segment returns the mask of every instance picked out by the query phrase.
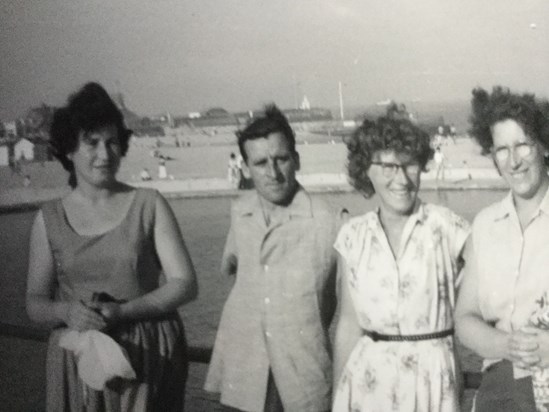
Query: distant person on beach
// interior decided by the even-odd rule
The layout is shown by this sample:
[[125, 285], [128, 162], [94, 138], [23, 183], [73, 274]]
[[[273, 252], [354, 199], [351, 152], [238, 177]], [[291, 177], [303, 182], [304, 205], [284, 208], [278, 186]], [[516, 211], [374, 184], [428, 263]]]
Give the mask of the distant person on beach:
[[461, 252], [469, 232], [469, 224], [447, 208], [422, 202], [418, 197], [420, 174], [433, 154], [428, 134], [405, 118], [380, 117], [375, 121], [365, 120], [348, 141], [348, 174], [353, 187], [367, 198], [377, 194], [378, 209], [349, 220], [341, 229], [334, 246], [339, 253], [339, 317], [335, 332], [334, 351], [334, 412], [374, 411], [435, 412], [459, 411], [460, 375], [455, 354], [453, 313], [461, 265]]
[[436, 169], [436, 183], [437, 188], [440, 180], [444, 181], [445, 179], [446, 161], [446, 157], [442, 150], [442, 146], [438, 145], [435, 149], [434, 156], [434, 161]]
[[158, 178], [161, 179], [167, 179], [168, 177], [167, 167], [166, 166], [164, 158], [159, 161], [158, 172]]
[[254, 188], [254, 184], [252, 179], [244, 173], [244, 167], [243, 169], [244, 161], [244, 160], [240, 152], [237, 156], [237, 163], [239, 171], [240, 177], [239, 182], [238, 189], [243, 190], [247, 190], [252, 189]]
[[228, 180], [232, 188], [236, 188], [235, 189], [239, 188], [240, 181], [241, 177], [241, 169], [237, 158], [235, 153], [230, 153], [227, 172], [228, 176]]
[[[134, 188], [116, 180], [121, 158], [126, 154], [131, 131], [125, 128], [122, 114], [104, 89], [98, 83], [88, 83], [69, 98], [67, 105], [55, 111], [50, 133], [53, 151], [70, 175], [69, 182], [72, 189], [64, 198], [46, 202], [36, 216], [31, 232], [29, 266], [26, 300], [27, 312], [32, 320], [51, 327], [47, 356], [46, 411], [182, 411], [187, 370], [186, 341], [177, 307], [195, 298], [197, 291], [195, 272], [173, 212], [164, 198], [155, 190]], [[81, 373], [95, 366], [76, 363], [81, 355], [59, 347], [60, 340], [76, 335], [73, 331], [80, 332], [79, 337], [96, 336], [100, 330], [115, 341], [124, 351], [136, 375], [134, 380], [110, 380], [102, 390], [95, 390], [85, 384]], [[101, 357], [111, 358], [112, 353], [103, 353]]]
[[148, 181], [152, 180], [152, 178], [148, 169], [149, 168], [143, 168], [140, 174], [140, 177], [142, 181]]
[[535, 95], [513, 93], [508, 88], [494, 87], [491, 93], [480, 88], [473, 90], [471, 124], [471, 134], [486, 152], [491, 153], [495, 166], [510, 188], [509, 193], [500, 201], [482, 210], [474, 220], [472, 234], [467, 244], [465, 255], [464, 279], [456, 310], [457, 331], [461, 342], [484, 359], [482, 383], [476, 395], [476, 410], [480, 412], [542, 411], [549, 410], [549, 333], [547, 329], [549, 278], [549, 179], [548, 175], [549, 155], [549, 101], [536, 99]]
[[456, 128], [454, 124], [451, 124], [449, 128], [449, 135], [455, 145], [456, 142], [456, 137], [457, 133]]
[[329, 411], [331, 403], [331, 355], [328, 329], [335, 310], [336, 256], [332, 246], [339, 226], [340, 216], [321, 200], [310, 196], [296, 180], [296, 173], [300, 167], [300, 159], [295, 147], [295, 135], [286, 118], [276, 106], [268, 106], [263, 116], [257, 117], [243, 130], [237, 133], [239, 147], [245, 164], [255, 185], [255, 190], [244, 195], [233, 203], [231, 211], [231, 224], [224, 251], [221, 268], [223, 275], [235, 275], [235, 283], [224, 307], [205, 385], [205, 390], [221, 393], [221, 404], [244, 411], [291, 411], [312, 412]]

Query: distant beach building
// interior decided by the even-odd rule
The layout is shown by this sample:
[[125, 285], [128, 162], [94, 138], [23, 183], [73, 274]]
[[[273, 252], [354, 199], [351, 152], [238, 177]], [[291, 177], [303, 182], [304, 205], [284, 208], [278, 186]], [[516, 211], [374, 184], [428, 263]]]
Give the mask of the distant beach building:
[[194, 112], [188, 114], [187, 116], [183, 117], [174, 118], [174, 128], [189, 127], [193, 129], [208, 129], [212, 132], [209, 134], [215, 134], [215, 128], [229, 126], [234, 127], [238, 125], [238, 121], [235, 115], [220, 107], [214, 107], [202, 113]]
[[307, 97], [308, 96], [304, 96], [304, 97], [301, 103], [299, 108], [302, 110], [310, 110], [311, 108], [310, 102], [309, 101]]
[[22, 138], [14, 144], [13, 155], [15, 161], [30, 161], [34, 160], [34, 148], [35, 144], [26, 138]]
[[237, 118], [238, 125], [241, 126], [246, 125], [250, 119], [254, 118], [254, 112], [252, 111], [249, 111], [245, 112], [241, 112], [235, 113], [235, 117]]
[[45, 140], [41, 138], [26, 138], [34, 144], [33, 151], [33, 158], [34, 162], [40, 162], [51, 161], [54, 159], [52, 149], [49, 143]]
[[[209, 130], [215, 128], [217, 132], [224, 130], [235, 129], [244, 125], [251, 119], [262, 114], [262, 110], [231, 113], [220, 107], [214, 107], [202, 113], [193, 112], [184, 117], [174, 118], [175, 128], [187, 126], [193, 129], [202, 129]], [[290, 122], [308, 122], [329, 121], [333, 119], [331, 110], [322, 108], [311, 108], [306, 95], [301, 106], [309, 108], [291, 109], [283, 110], [283, 112]]]
[[329, 109], [321, 108], [311, 108], [306, 110], [300, 109], [291, 109], [283, 110], [284, 115], [287, 117], [290, 123], [295, 122], [306, 122], [329, 121], [334, 119], [332, 113]]
[[13, 121], [5, 121], [3, 122], [4, 132], [6, 137], [16, 137], [18, 136], [17, 129], [17, 124], [15, 120]]
[[0, 166], [8, 166], [10, 163], [10, 147], [6, 139], [1, 139], [0, 142]]

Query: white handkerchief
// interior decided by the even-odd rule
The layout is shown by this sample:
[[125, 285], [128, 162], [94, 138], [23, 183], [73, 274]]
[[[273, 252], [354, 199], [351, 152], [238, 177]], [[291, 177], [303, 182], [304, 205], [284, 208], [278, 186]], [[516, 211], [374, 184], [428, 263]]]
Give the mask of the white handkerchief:
[[118, 377], [129, 380], [136, 378], [136, 374], [129, 362], [125, 350], [114, 340], [109, 336], [101, 332], [94, 330], [82, 332], [69, 330], [62, 335], [59, 341], [59, 346], [63, 348], [71, 351], [75, 354], [77, 361], [78, 373], [80, 377], [87, 385], [96, 390], [103, 390], [107, 382], [113, 378]]

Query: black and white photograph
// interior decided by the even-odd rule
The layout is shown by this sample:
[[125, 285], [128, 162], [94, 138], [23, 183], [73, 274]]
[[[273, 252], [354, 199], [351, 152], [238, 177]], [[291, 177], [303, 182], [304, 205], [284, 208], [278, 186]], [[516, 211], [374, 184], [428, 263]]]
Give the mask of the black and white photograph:
[[0, 9], [0, 411], [43, 412], [549, 412], [549, 17], [548, 0], [277, 0], [3, 0]]

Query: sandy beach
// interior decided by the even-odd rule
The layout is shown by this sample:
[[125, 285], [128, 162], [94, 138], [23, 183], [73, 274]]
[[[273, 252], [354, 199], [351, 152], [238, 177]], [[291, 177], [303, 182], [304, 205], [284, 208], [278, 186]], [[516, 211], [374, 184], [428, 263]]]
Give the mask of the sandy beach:
[[[121, 180], [136, 186], [156, 188], [168, 197], [194, 197], [228, 195], [236, 195], [237, 191], [233, 189], [227, 179], [227, 165], [230, 153], [238, 153], [238, 146], [229, 144], [201, 145], [177, 148], [168, 141], [158, 149], [158, 153], [165, 157], [169, 179], [157, 179], [159, 159], [150, 155], [155, 149], [152, 142], [143, 143], [138, 141], [131, 146], [118, 174]], [[456, 143], [449, 142], [442, 147], [446, 157], [445, 180], [435, 181], [435, 165], [431, 162], [422, 177], [422, 188], [427, 189], [444, 189], [453, 190], [503, 188], [505, 184], [494, 168], [491, 159], [480, 154], [480, 147], [467, 136], [456, 138]], [[345, 172], [346, 148], [340, 139], [332, 143], [329, 139], [307, 135], [298, 138], [297, 150], [300, 154], [302, 167], [298, 175], [299, 181], [308, 189], [319, 192], [351, 191]], [[66, 184], [67, 174], [56, 161], [41, 163], [23, 164], [21, 174], [15, 174], [7, 167], [0, 167], [0, 206], [10, 206], [47, 200], [62, 195], [67, 189]], [[147, 168], [153, 180], [144, 182], [139, 179], [139, 174], [143, 168]], [[31, 183], [30, 187], [24, 187], [23, 178], [25, 174], [30, 175]]]

